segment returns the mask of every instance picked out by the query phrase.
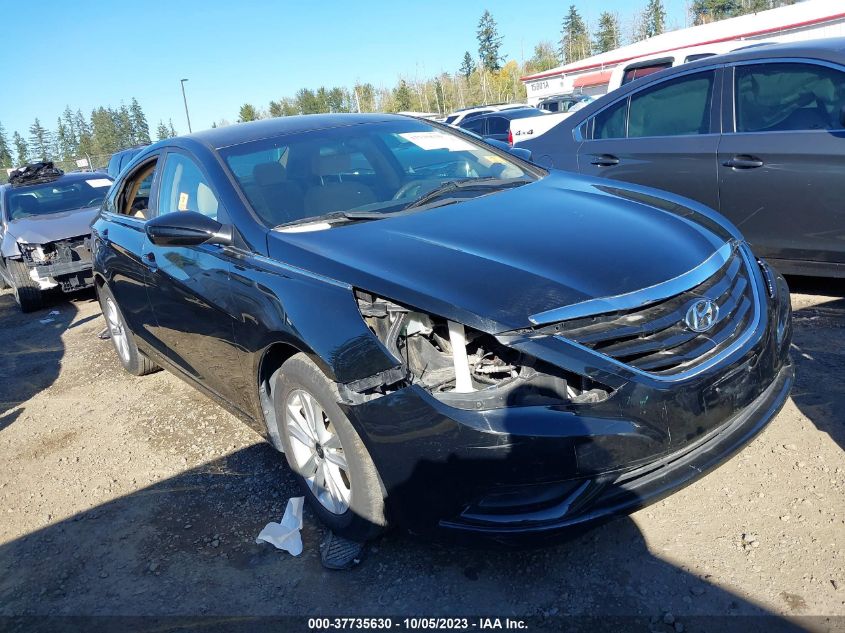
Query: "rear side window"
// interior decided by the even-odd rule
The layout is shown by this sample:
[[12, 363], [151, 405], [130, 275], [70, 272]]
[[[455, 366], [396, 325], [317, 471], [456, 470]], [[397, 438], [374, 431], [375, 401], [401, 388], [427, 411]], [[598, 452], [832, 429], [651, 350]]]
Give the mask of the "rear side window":
[[462, 122], [459, 127], [470, 131], [483, 136], [484, 119], [473, 118], [475, 119], [466, 120]]
[[800, 63], [766, 63], [760, 64], [737, 66], [735, 70], [735, 107], [737, 132], [758, 132], [842, 129], [840, 113], [845, 103], [845, 73], [825, 66]]
[[157, 164], [157, 159], [136, 169], [126, 180], [118, 196], [117, 205], [117, 211], [120, 215], [124, 215], [143, 220], [150, 219], [150, 198], [152, 186], [155, 176]]
[[507, 134], [509, 130], [509, 121], [502, 117], [490, 117], [488, 120], [488, 134], [490, 135], [499, 134], [497, 135]]
[[627, 135], [625, 130], [628, 99], [624, 99], [614, 105], [607, 108], [594, 117], [593, 139], [606, 139], [623, 138]]
[[714, 75], [711, 71], [687, 76], [677, 79], [663, 82], [654, 87], [638, 92], [631, 96], [628, 129], [628, 138], [641, 137], [673, 136], [707, 134], [710, 129], [712, 94]]

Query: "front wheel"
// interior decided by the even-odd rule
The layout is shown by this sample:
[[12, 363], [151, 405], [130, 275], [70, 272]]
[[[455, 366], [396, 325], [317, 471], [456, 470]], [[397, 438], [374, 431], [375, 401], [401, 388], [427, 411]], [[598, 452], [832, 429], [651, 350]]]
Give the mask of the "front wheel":
[[37, 283], [30, 276], [30, 269], [23, 261], [17, 260], [6, 260], [7, 270], [11, 279], [15, 299], [19, 306], [22, 312], [26, 313], [38, 310], [42, 307], [43, 303], [41, 290]]
[[280, 371], [274, 395], [274, 403], [280, 425], [282, 443], [287, 460], [313, 510], [334, 533], [347, 539], [360, 542], [376, 537], [386, 526], [384, 497], [378, 473], [361, 439], [338, 405], [339, 397], [335, 384], [304, 354], [297, 354], [284, 363]]
[[110, 338], [118, 355], [121, 364], [126, 371], [137, 376], [143, 376], [156, 371], [160, 368], [138, 349], [114, 297], [106, 285], [99, 287], [98, 296], [102, 312], [107, 324], [110, 334]]

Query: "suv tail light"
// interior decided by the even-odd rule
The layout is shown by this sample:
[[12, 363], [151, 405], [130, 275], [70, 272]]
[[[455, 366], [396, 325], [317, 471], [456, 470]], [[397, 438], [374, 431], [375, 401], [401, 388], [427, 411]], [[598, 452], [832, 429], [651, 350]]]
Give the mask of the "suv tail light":
[[513, 146], [514, 142], [513, 141], [513, 136], [512, 132], [509, 127], [508, 138], [508, 144], [512, 146]]

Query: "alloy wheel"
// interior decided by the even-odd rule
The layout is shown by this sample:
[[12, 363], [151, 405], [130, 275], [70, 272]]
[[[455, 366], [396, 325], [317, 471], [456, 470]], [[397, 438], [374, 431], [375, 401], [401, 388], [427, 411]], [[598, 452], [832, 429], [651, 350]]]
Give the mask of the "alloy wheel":
[[125, 363], [129, 361], [129, 346], [127, 334], [122, 322], [116, 305], [110, 296], [106, 301], [106, 318], [109, 328], [114, 346], [120, 357]]
[[334, 514], [341, 515], [349, 509], [351, 494], [351, 482], [349, 468], [341, 442], [327, 414], [311, 394], [300, 389], [291, 392], [287, 399], [285, 409], [285, 423], [290, 442], [292, 455], [289, 456], [294, 467], [305, 480], [312, 493], [326, 510]]

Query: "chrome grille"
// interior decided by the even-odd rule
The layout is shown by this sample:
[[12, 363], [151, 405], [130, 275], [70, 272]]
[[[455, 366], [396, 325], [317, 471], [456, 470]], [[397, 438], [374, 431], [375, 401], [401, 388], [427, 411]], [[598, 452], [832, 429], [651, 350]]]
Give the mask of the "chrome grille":
[[[659, 374], [670, 374], [686, 370], [730, 346], [733, 341], [747, 329], [754, 316], [754, 295], [742, 255], [735, 249], [722, 267], [705, 281], [686, 291], [666, 299], [633, 309], [567, 320], [555, 328], [557, 334], [641, 370]], [[718, 306], [718, 316], [712, 328], [702, 333], [692, 331], [685, 322], [685, 314], [692, 304], [701, 299], [709, 299]]]

